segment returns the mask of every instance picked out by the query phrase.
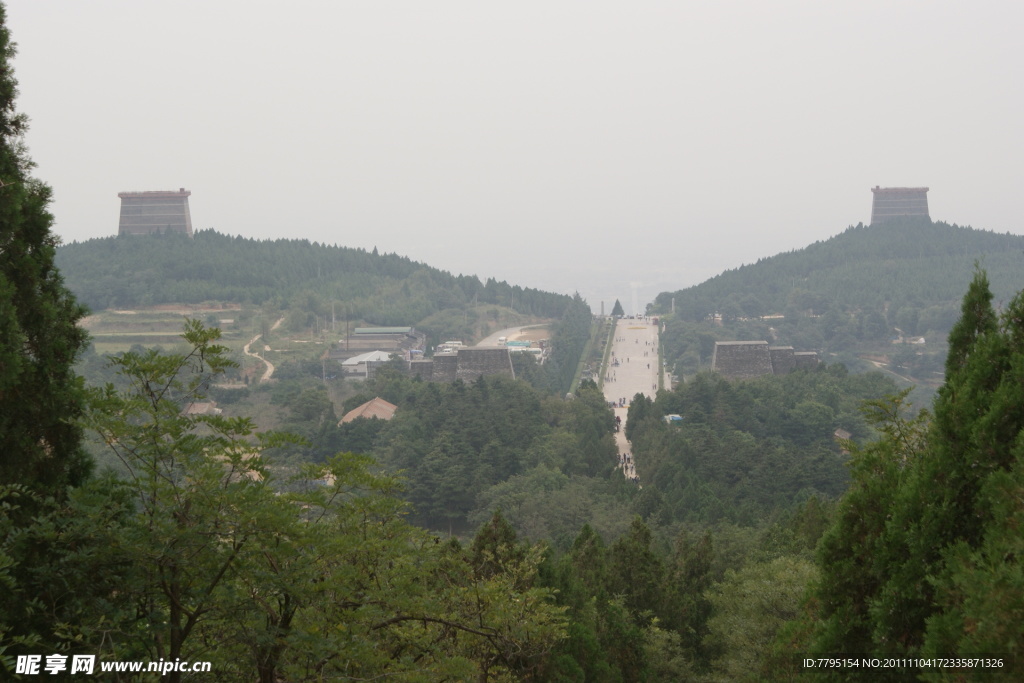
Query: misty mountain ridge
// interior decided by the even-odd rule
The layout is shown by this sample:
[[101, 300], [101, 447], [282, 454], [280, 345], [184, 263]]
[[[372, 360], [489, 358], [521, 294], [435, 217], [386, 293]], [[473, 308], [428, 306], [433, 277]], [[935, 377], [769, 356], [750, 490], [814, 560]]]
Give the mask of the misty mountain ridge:
[[710, 369], [715, 341], [762, 340], [804, 351], [816, 351], [826, 363], [841, 363], [853, 371], [883, 370], [902, 385], [919, 387], [911, 399], [922, 405], [930, 403], [931, 393], [942, 383], [947, 333], [960, 316], [962, 297], [978, 266], [988, 273], [997, 306], [1006, 303], [1024, 287], [1024, 236], [983, 231], [915, 217], [870, 226], [856, 225], [829, 239], [725, 272], [693, 287], [659, 294], [649, 309], [655, 315], [665, 315], [668, 322], [663, 338], [664, 359], [675, 374], [683, 378]]
[[673, 292], [663, 292], [656, 297], [652, 311], [665, 314], [671, 311], [673, 297], [679, 318], [697, 321], [713, 314], [754, 317], [785, 313], [789, 307], [816, 315], [834, 307], [844, 310], [912, 305], [918, 308], [960, 302], [976, 264], [987, 271], [997, 301], [1006, 301], [1024, 286], [1024, 236], [997, 233], [922, 219], [907, 219], [869, 226], [858, 224], [831, 238], [814, 243], [802, 249], [778, 254], [725, 272], [695, 286]]

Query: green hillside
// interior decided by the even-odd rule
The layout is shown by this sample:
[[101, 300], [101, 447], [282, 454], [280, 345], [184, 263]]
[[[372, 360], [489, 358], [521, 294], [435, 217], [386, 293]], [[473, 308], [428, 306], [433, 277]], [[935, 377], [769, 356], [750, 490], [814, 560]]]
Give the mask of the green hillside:
[[1008, 299], [1024, 283], [1024, 236], [996, 233], [937, 222], [908, 220], [877, 226], [857, 225], [834, 237], [791, 252], [780, 254], [725, 272], [691, 288], [658, 294], [654, 306], [657, 313], [669, 312], [672, 297], [676, 297], [676, 311], [682, 319], [699, 320], [712, 313], [754, 316], [785, 312], [789, 305], [822, 313], [830, 307], [857, 308], [870, 306], [915, 304], [923, 306], [959, 301], [971, 277], [976, 259], [989, 273], [996, 298]]
[[205, 301], [228, 301], [256, 305], [271, 303], [280, 308], [299, 307], [322, 314], [331, 310], [331, 302], [345, 303], [347, 316], [380, 325], [411, 325], [439, 311], [486, 303], [512, 307], [516, 312], [545, 317], [560, 317], [572, 297], [465, 275], [456, 276], [396, 254], [385, 254], [300, 240], [256, 240], [209, 231], [198, 231], [193, 239], [174, 234], [99, 238], [60, 247], [56, 262], [77, 299], [94, 310], [141, 307], [169, 303], [197, 303]]
[[668, 316], [669, 324], [665, 340], [666, 358], [680, 374], [691, 374], [709, 365], [715, 340], [762, 339], [822, 353], [828, 361], [839, 360], [855, 367], [877, 365], [920, 385], [940, 382], [946, 334], [958, 316], [958, 303], [971, 279], [976, 263], [988, 272], [996, 302], [1005, 302], [1024, 286], [1024, 236], [1003, 234], [918, 219], [908, 219], [881, 225], [851, 227], [839, 235], [798, 250], [769, 257], [726, 272], [690, 288], [659, 294], [650, 309], [653, 314]]

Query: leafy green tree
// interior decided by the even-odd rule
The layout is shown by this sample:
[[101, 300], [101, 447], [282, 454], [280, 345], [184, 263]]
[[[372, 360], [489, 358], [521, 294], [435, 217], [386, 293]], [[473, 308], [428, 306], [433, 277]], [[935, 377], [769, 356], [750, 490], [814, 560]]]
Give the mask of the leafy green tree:
[[830, 435], [834, 426], [834, 411], [826, 405], [813, 401], [800, 401], [789, 413], [789, 423], [792, 430], [790, 436], [796, 443], [808, 443]]
[[711, 570], [714, 553], [711, 533], [706, 531], [696, 543], [692, 542], [685, 530], [677, 537], [673, 553], [667, 568], [667, 579], [665, 586], [668, 611], [664, 624], [681, 634], [681, 643], [694, 660], [703, 660], [702, 641], [707, 633], [707, 622], [712, 608], [705, 594], [712, 582]]
[[135, 617], [134, 605], [118, 597], [132, 571], [131, 564], [110, 549], [119, 547], [122, 540], [120, 532], [132, 510], [132, 500], [126, 488], [110, 476], [103, 476], [71, 489], [66, 497], [41, 496], [20, 485], [0, 485], [0, 666], [0, 671], [13, 675], [16, 655], [41, 653], [96, 654], [96, 649], [87, 638], [83, 626], [101, 624], [104, 628], [115, 630]]
[[553, 350], [549, 362], [557, 373], [557, 381], [560, 391], [566, 392], [571, 387], [580, 359], [591, 336], [593, 317], [588, 305], [577, 292], [566, 307], [554, 330], [552, 340]]
[[798, 615], [804, 591], [816, 575], [816, 567], [808, 560], [786, 556], [768, 562], [751, 564], [738, 571], [728, 571], [723, 581], [712, 588], [708, 594], [714, 612], [708, 623], [709, 631], [708, 640], [720, 653], [713, 663], [713, 670], [728, 681], [761, 681], [774, 679], [772, 670], [764, 668], [764, 664], [778, 633], [785, 623]]
[[613, 438], [614, 422], [613, 413], [609, 409], [602, 393], [593, 383], [581, 384], [569, 407], [565, 427], [567, 431], [576, 437], [575, 457], [571, 457], [565, 464], [563, 470], [568, 474], [578, 473], [594, 476], [604, 473], [614, 461], [616, 457], [616, 449]]
[[651, 615], [661, 615], [664, 607], [664, 584], [665, 568], [660, 557], [651, 546], [653, 539], [650, 528], [637, 517], [632, 523], [628, 532], [613, 543], [608, 552], [608, 585], [611, 593], [622, 596], [624, 605], [635, 615], [639, 616], [644, 613]]
[[[397, 479], [371, 474], [369, 457], [344, 454], [303, 473], [311, 483], [328, 479], [328, 483], [285, 496], [293, 510], [297, 507], [305, 511], [298, 527], [276, 537], [291, 550], [263, 552], [264, 561], [241, 567], [248, 574], [253, 566], [263, 568], [250, 579], [248, 633], [241, 641], [277, 657], [277, 669], [286, 680], [389, 677], [434, 680], [512, 676], [527, 677], [541, 665], [564, 633], [564, 617], [547, 589], [532, 587], [539, 562], [538, 549], [510, 545], [489, 534], [468, 553], [455, 542], [444, 544], [426, 532], [409, 525], [401, 515], [406, 506], [397, 496]], [[291, 620], [281, 620], [289, 608], [294, 612]]]
[[627, 418], [625, 428], [625, 434], [626, 438], [632, 441], [639, 425], [646, 420], [656, 417], [653, 400], [641, 393], [637, 393], [630, 403], [627, 413]]
[[[116, 532], [93, 530], [110, 545], [99, 556], [118, 569], [116, 586], [106, 585], [104, 619], [81, 616], [72, 633], [106, 657], [120, 659], [209, 660], [224, 680], [323, 680], [337, 677], [447, 679], [527, 677], [539, 670], [564, 632], [565, 619], [548, 589], [533, 587], [540, 550], [518, 547], [501, 524], [468, 553], [406, 523], [397, 478], [370, 473], [374, 463], [368, 456], [342, 454], [308, 467], [282, 491], [274, 487], [273, 471], [263, 460], [263, 451], [283, 443], [285, 436], [255, 433], [249, 419], [193, 414], [187, 408], [198, 400], [212, 376], [230, 364], [216, 341], [220, 333], [191, 320], [186, 329], [187, 352], [168, 355], [152, 351], [125, 354], [113, 360], [124, 378], [125, 391], [109, 386], [94, 390], [88, 422], [125, 464], [129, 479], [117, 489], [128, 493], [129, 509], [117, 516]], [[180, 680], [181, 672], [170, 672], [168, 680]]]
[[582, 476], [567, 477], [557, 470], [541, 465], [519, 475], [514, 476], [481, 492], [477, 500], [478, 507], [471, 517], [471, 522], [485, 523], [492, 510], [499, 509], [520, 535], [533, 541], [545, 541], [560, 549], [569, 547], [581, 524], [589, 524], [605, 536], [614, 537], [625, 531], [628, 526], [629, 508], [614, 491], [609, 482]]
[[568, 607], [571, 620], [567, 639], [560, 644], [551, 663], [546, 680], [562, 681], [569, 680], [645, 681], [648, 646], [672, 641], [671, 635], [645, 630], [640, 624], [647, 624], [649, 619], [631, 613], [621, 598], [611, 594], [608, 551], [600, 537], [589, 525], [584, 525], [569, 552], [558, 560], [550, 582], [558, 591], [558, 602]]
[[486, 577], [493, 576], [504, 572], [507, 565], [521, 563], [525, 558], [525, 550], [519, 546], [515, 531], [498, 510], [492, 516], [491, 520], [479, 530], [470, 548], [472, 564], [477, 574]]
[[[635, 508], [648, 518], [705, 523], [725, 517], [744, 524], [752, 524], [768, 515], [789, 510], [811, 495], [839, 496], [846, 487], [849, 476], [844, 457], [832, 434], [839, 426], [864, 439], [870, 430], [856, 407], [861, 400], [878, 398], [897, 389], [893, 383], [879, 374], [849, 375], [841, 365], [778, 376], [770, 375], [743, 382], [729, 382], [716, 373], [702, 373], [671, 391], [661, 391], [654, 402], [641, 396], [633, 397], [626, 433], [645, 485]], [[676, 413], [683, 421], [667, 425], [661, 416]], [[655, 499], [653, 486], [662, 502], [660, 511], [649, 507]]]
[[[611, 470], [615, 457], [612, 415], [595, 386], [582, 385], [574, 401], [551, 398], [519, 381], [501, 377], [483, 377], [471, 383], [438, 384], [414, 380], [401, 373], [379, 373], [370, 386], [376, 394], [400, 406], [394, 418], [377, 432], [372, 447], [387, 467], [406, 471], [409, 481], [408, 499], [414, 504], [414, 520], [430, 528], [470, 533], [475, 526], [484, 523], [498, 507], [521, 535], [534, 540], [547, 536], [542, 529], [557, 530], [565, 546], [587, 517], [579, 518], [579, 506], [574, 501], [559, 510], [559, 503], [573, 501], [581, 494], [589, 500], [594, 478]], [[553, 491], [555, 498], [563, 497], [557, 504], [544, 494]], [[345, 436], [344, 428], [335, 431]]]
[[659, 620], [655, 618], [644, 630], [644, 658], [646, 665], [646, 681], [680, 682], [695, 680], [694, 663], [683, 641], [683, 637], [679, 632], [661, 627]]
[[[124, 592], [131, 593], [145, 619], [145, 637], [131, 645], [136, 655], [140, 649], [152, 659], [188, 659], [202, 648], [190, 644], [205, 622], [223, 617], [226, 608], [221, 599], [228, 578], [237, 571], [250, 548], [277, 530], [277, 514], [264, 514], [274, 510], [274, 495], [264, 481], [265, 474], [259, 453], [282, 442], [271, 435], [257, 435], [250, 419], [190, 413], [189, 407], [201, 400], [211, 375], [224, 371], [231, 362], [223, 357], [227, 349], [214, 343], [221, 333], [194, 320], [187, 322], [184, 338], [191, 349], [186, 353], [165, 355], [151, 349], [142, 354], [129, 352], [111, 360], [131, 388], [124, 394], [111, 385], [93, 391], [87, 422], [125, 465], [139, 510], [122, 529], [121, 549], [138, 572]], [[179, 680], [180, 672], [171, 672], [169, 680]]]

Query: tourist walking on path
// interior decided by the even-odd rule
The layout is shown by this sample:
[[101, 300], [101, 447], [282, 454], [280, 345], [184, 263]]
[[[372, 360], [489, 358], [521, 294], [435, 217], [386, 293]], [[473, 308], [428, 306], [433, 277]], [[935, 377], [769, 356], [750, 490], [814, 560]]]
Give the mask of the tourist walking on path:
[[[638, 317], [631, 319], [617, 319], [610, 356], [614, 370], [605, 367], [605, 399], [613, 408], [619, 428], [615, 435], [619, 455], [618, 464], [624, 476], [632, 481], [640, 482], [631, 446], [625, 436], [626, 421], [628, 417], [628, 406], [636, 395], [640, 394], [653, 399], [657, 390], [659, 368], [657, 363], [646, 362], [632, 365], [630, 356], [626, 356], [625, 364], [621, 360], [631, 343], [635, 349], [642, 342], [649, 351], [644, 352], [645, 357], [656, 355], [658, 328], [645, 317]], [[623, 377], [617, 377], [620, 369]]]

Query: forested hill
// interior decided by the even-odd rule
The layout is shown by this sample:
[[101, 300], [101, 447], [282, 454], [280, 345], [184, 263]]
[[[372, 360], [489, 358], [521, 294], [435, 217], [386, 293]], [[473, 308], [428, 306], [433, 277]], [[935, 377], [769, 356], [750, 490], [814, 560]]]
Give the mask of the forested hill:
[[491, 303], [514, 307], [519, 312], [548, 317], [559, 317], [571, 301], [571, 297], [489, 280], [482, 282], [475, 276], [453, 275], [402, 256], [329, 245], [303, 240], [260, 240], [224, 235], [212, 230], [196, 232], [194, 239], [174, 234], [99, 238], [65, 245], [58, 250], [56, 262], [77, 299], [94, 310], [143, 306], [174, 302], [191, 303], [213, 300], [258, 304], [275, 301], [284, 306], [296, 298], [312, 296], [346, 303], [350, 317], [366, 317], [382, 325], [406, 325], [444, 309], [459, 308], [472, 303]]
[[668, 313], [674, 297], [676, 314], [683, 320], [700, 320], [717, 311], [725, 317], [752, 317], [785, 313], [787, 308], [818, 314], [834, 307], [841, 310], [902, 308], [908, 306], [918, 309], [949, 304], [949, 325], [955, 319], [956, 305], [970, 281], [976, 260], [988, 273], [996, 300], [1006, 301], [1024, 286], [1024, 236], [1003, 234], [918, 219], [909, 219], [884, 225], [850, 227], [841, 234], [798, 250], [762, 259], [756, 263], [725, 272], [698, 285], [683, 290], [658, 294], [654, 306], [655, 312]]

